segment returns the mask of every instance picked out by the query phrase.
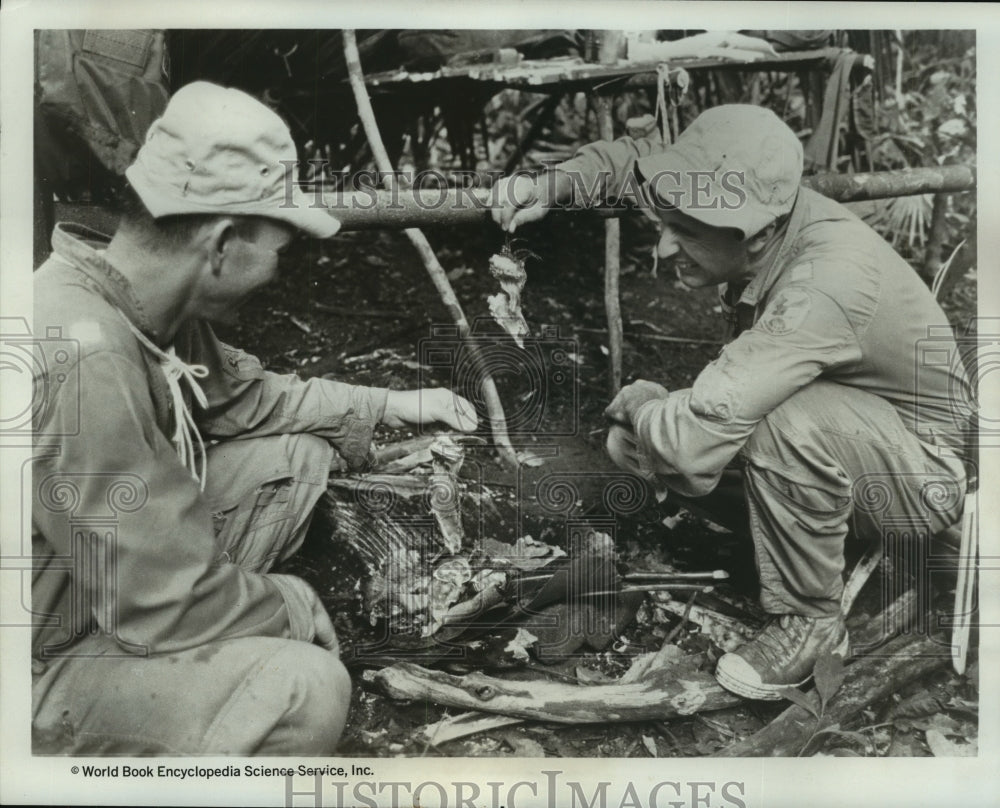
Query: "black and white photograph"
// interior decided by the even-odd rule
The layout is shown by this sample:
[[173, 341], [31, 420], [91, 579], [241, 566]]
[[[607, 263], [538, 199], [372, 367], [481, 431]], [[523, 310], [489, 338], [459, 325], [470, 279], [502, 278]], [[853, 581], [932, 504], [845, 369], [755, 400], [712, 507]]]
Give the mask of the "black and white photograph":
[[2, 556], [2, 801], [23, 803], [642, 807], [963, 804], [996, 799], [996, 528], [997, 373], [995, 160], [988, 134], [997, 120], [995, 8], [948, 13], [901, 4], [441, 3], [361, 9], [325, 2], [152, 6], [32, 1], [4, 9], [2, 92]]

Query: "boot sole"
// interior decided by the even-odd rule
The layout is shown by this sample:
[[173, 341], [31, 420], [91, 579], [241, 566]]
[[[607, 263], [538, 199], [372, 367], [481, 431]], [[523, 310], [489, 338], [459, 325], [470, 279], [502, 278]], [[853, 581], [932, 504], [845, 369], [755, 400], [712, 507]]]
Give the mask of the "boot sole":
[[[741, 697], [754, 700], [780, 701], [786, 698], [783, 691], [789, 687], [799, 688], [809, 682], [813, 678], [811, 673], [798, 683], [793, 683], [777, 685], [761, 684], [756, 686], [730, 676], [723, 667], [717, 666], [715, 676], [718, 683], [727, 690]], [[844, 639], [831, 653], [838, 654], [846, 658], [850, 647], [849, 637], [845, 635]]]

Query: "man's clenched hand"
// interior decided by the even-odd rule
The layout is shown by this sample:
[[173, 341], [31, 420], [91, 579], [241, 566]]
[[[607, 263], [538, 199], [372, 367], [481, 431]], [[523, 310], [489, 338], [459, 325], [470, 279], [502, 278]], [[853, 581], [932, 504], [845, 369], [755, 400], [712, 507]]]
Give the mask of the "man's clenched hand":
[[475, 430], [477, 425], [477, 415], [474, 407], [467, 399], [444, 388], [434, 388], [405, 391], [389, 391], [382, 423], [394, 428], [440, 423], [445, 424], [458, 431], [471, 432]]
[[279, 589], [287, 605], [292, 632], [292, 636], [296, 639], [313, 642], [334, 653], [339, 653], [339, 643], [331, 620], [321, 600], [310, 584], [296, 575], [271, 573], [267, 576]]
[[619, 424], [613, 424], [609, 429], [606, 445], [607, 451], [609, 456], [616, 466], [629, 472], [642, 476], [648, 476], [648, 471], [644, 469], [636, 437], [630, 428]]
[[642, 405], [651, 400], [666, 398], [669, 392], [666, 388], [657, 383], [644, 380], [639, 380], [623, 388], [608, 406], [605, 411], [605, 416], [614, 423], [629, 426], [633, 425], [635, 414]]
[[491, 214], [494, 222], [508, 233], [514, 233], [518, 226], [539, 220], [545, 216], [551, 207], [568, 201], [572, 194], [571, 182], [564, 172], [557, 170], [552, 170], [533, 177], [521, 174], [501, 179], [495, 188], [495, 195]]
[[319, 597], [314, 595], [312, 603], [315, 632], [314, 642], [327, 650], [339, 655], [339, 643], [331, 620]]

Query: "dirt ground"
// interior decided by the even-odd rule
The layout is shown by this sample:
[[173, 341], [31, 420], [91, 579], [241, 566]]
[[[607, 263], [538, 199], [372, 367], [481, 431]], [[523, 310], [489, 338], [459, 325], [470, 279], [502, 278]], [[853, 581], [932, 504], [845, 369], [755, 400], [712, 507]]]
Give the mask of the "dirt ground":
[[[345, 382], [401, 389], [435, 385], [459, 388], [468, 381], [446, 364], [427, 364], [426, 346], [450, 320], [412, 247], [401, 232], [346, 233], [325, 244], [302, 239], [284, 261], [281, 278], [249, 303], [236, 325], [221, 330], [222, 338], [257, 354], [270, 369], [309, 377], [327, 374]], [[601, 219], [588, 215], [555, 214], [546, 221], [523, 229], [519, 246], [531, 250], [523, 309], [542, 350], [557, 344], [569, 378], [545, 377], [543, 404], [531, 398], [537, 380], [507, 352], [493, 366], [507, 413], [524, 426], [523, 446], [556, 445], [556, 468], [589, 473], [599, 482], [614, 471], [603, 452], [608, 384], [602, 274], [603, 246]], [[737, 708], [662, 722], [573, 726], [530, 722], [435, 746], [419, 734], [420, 728], [448, 714], [442, 707], [390, 701], [367, 684], [363, 665], [352, 671], [357, 686], [343, 753], [382, 756], [676, 757], [709, 755], [763, 727], [787, 705], [749, 701]], [[717, 354], [723, 325], [713, 290], [687, 291], [664, 274], [651, 275], [653, 235], [638, 217], [623, 220], [622, 306], [625, 320], [624, 383], [646, 377], [673, 389], [689, 386], [700, 369]], [[749, 542], [689, 516], [677, 519], [673, 502], [658, 503], [646, 492], [638, 506], [616, 519], [613, 530], [620, 567], [645, 570], [667, 562], [681, 569], [727, 568], [733, 576], [719, 593], [753, 614], [755, 578]], [[946, 671], [865, 714], [863, 732], [830, 754], [929, 755], [928, 728], [961, 745], [976, 741], [978, 701], [974, 667], [972, 676], [958, 677]], [[332, 613], [346, 657], [375, 630], [364, 616], [361, 594], [365, 569], [350, 549], [329, 539], [328, 526], [319, 525], [291, 568], [311, 581]], [[485, 297], [497, 290], [486, 269], [489, 256], [504, 245], [500, 231], [487, 223], [427, 232], [470, 320], [489, 317]], [[534, 661], [511, 676], [579, 681], [586, 671], [618, 675], [637, 648], [656, 649], [678, 620], [664, 621], [650, 598], [608, 651], [587, 653], [560, 666], [541, 667]], [[600, 501], [586, 501], [593, 491], [582, 485], [581, 500], [558, 520], [534, 510], [517, 525], [498, 518], [484, 522], [491, 537], [510, 543], [526, 525], [544, 542], [559, 544], [566, 521], [600, 512]], [[475, 463], [491, 486], [495, 514], [519, 510], [518, 485], [486, 449], [477, 451]], [[974, 280], [958, 283], [946, 304], [956, 323], [974, 311]], [[686, 652], [702, 654], [708, 667], [712, 651], [695, 632], [685, 631], [677, 641]], [[879, 593], [866, 592], [855, 610], [872, 614]], [[380, 430], [376, 439], [384, 444], [410, 437], [410, 433]], [[692, 342], [669, 342], [656, 337], [681, 337]], [[495, 331], [486, 321], [480, 330]]]

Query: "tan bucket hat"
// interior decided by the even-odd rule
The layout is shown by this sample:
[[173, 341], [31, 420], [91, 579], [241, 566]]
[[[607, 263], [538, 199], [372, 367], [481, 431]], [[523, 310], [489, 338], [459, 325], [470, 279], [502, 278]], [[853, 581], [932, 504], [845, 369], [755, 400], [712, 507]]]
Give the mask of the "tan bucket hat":
[[303, 193], [295, 183], [296, 151], [289, 129], [276, 113], [245, 92], [198, 80], [179, 89], [170, 100], [162, 116], [151, 125], [133, 163], [124, 173], [153, 218], [182, 214], [254, 215], [279, 220], [321, 239], [337, 233], [341, 224], [314, 198]]
[[638, 159], [636, 168], [648, 185], [654, 206], [675, 208], [711, 226], [736, 228], [749, 238], [792, 209], [800, 184], [803, 166], [803, 148], [793, 131], [772, 111], [759, 106], [734, 104], [710, 108], [697, 117], [664, 152]]

